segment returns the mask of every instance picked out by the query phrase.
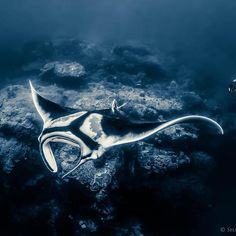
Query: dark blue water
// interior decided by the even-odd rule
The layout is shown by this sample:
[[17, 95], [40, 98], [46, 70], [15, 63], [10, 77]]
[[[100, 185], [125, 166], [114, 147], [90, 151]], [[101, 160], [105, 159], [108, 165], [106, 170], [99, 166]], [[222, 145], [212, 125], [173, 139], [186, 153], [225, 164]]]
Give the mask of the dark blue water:
[[[21, 2], [13, 1], [1, 1], [0, 14], [0, 84], [1, 92], [0, 109], [5, 112], [0, 113], [1, 124], [0, 129], [1, 144], [0, 199], [0, 235], [35, 235], [39, 234], [52, 235], [221, 235], [221, 227], [236, 228], [235, 216], [236, 206], [235, 174], [236, 116], [236, 93], [228, 94], [227, 87], [236, 74], [236, 33], [235, 29], [236, 17], [236, 2], [232, 0], [196, 1], [152, 0], [98, 1], [34, 1], [26, 0]], [[48, 172], [39, 158], [37, 138], [41, 125], [38, 120], [34, 121], [36, 135], [19, 128], [26, 116], [21, 114], [22, 109], [20, 97], [26, 93], [29, 79], [33, 79], [37, 84], [45, 87], [55, 84], [62, 91], [86, 92], [91, 82], [119, 91], [125, 86], [136, 90], [143, 88], [145, 92], [141, 96], [161, 91], [169, 98], [181, 96], [181, 100], [185, 105], [181, 111], [160, 111], [161, 116], [169, 118], [182, 114], [201, 113], [216, 119], [223, 127], [226, 134], [222, 137], [213, 135], [204, 130], [197, 140], [166, 141], [159, 143], [152, 139], [147, 142], [159, 148], [181, 151], [191, 156], [194, 151], [199, 150], [211, 156], [213, 162], [203, 165], [193, 161], [193, 165], [162, 174], [144, 172], [137, 159], [137, 152], [128, 147], [122, 149], [124, 155], [117, 173], [118, 187], [108, 187], [108, 194], [103, 201], [97, 200], [94, 193], [79, 182], [73, 179], [68, 182], [63, 182]], [[84, 66], [87, 74], [85, 80], [79, 81], [71, 79], [64, 81], [47, 74], [44, 78], [39, 76], [41, 67], [51, 61], [77, 61]], [[67, 105], [73, 100], [66, 94], [64, 99], [58, 97], [59, 90], [55, 89], [55, 97], [51, 92], [51, 97]], [[3, 167], [11, 165], [5, 162], [13, 157], [22, 160], [13, 164], [14, 168], [9, 172]], [[15, 113], [11, 111], [14, 106], [3, 101], [13, 99], [19, 110]], [[23, 118], [17, 124], [8, 122], [20, 113]], [[154, 120], [157, 114], [150, 109], [145, 118]], [[22, 85], [25, 90], [20, 91], [10, 85]], [[174, 89], [168, 89], [169, 85], [175, 86], [171, 81], [179, 85]], [[105, 98], [100, 93], [97, 100]], [[82, 221], [87, 222], [84, 230]], [[26, 157], [31, 157], [26, 161], [21, 161]], [[21, 143], [22, 147], [18, 148], [17, 144]], [[96, 222], [94, 227], [90, 221]], [[14, 149], [13, 138], [16, 143]]]

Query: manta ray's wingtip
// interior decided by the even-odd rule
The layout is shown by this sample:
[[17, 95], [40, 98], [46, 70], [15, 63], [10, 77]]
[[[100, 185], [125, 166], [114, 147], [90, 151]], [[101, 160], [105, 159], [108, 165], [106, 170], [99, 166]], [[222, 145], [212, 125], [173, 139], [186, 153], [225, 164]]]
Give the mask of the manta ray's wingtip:
[[217, 123], [216, 126], [217, 124], [218, 131], [220, 135], [224, 135], [224, 131], [221, 125]]
[[29, 83], [32, 97], [33, 101], [35, 106], [38, 107], [36, 106], [37, 100], [36, 102], [37, 94], [38, 94], [35, 89], [33, 85], [31, 80], [29, 80]]
[[220, 134], [223, 135], [224, 135], [224, 131], [222, 127], [220, 125]]
[[[217, 129], [218, 128], [220, 135], [224, 135], [224, 131], [221, 125], [217, 122], [211, 119], [210, 120], [215, 126], [216, 124]], [[208, 117], [208, 119], [209, 119], [209, 118]]]
[[36, 90], [33, 85], [31, 80], [29, 80], [29, 84], [30, 86], [32, 99], [35, 107], [37, 111], [41, 117], [43, 119], [44, 123], [49, 119], [49, 114], [45, 109], [45, 103], [46, 99], [41, 96]]
[[36, 90], [34, 88], [31, 80], [29, 80], [29, 83], [31, 90]]
[[29, 86], [30, 84], [31, 93], [34, 100], [35, 95], [37, 95], [38, 94], [36, 90], [33, 85], [31, 80], [29, 80]]
[[[200, 120], [209, 122], [215, 126], [218, 130], [219, 134], [224, 135], [224, 131], [221, 125], [216, 121], [212, 119], [205, 116], [194, 115], [190, 115], [182, 118], [184, 119], [182, 120]], [[180, 119], [181, 121], [181, 118]]]
[[38, 94], [31, 81], [30, 79], [29, 82], [32, 98], [35, 106], [37, 109], [38, 107], [38, 103], [37, 99], [39, 94]]

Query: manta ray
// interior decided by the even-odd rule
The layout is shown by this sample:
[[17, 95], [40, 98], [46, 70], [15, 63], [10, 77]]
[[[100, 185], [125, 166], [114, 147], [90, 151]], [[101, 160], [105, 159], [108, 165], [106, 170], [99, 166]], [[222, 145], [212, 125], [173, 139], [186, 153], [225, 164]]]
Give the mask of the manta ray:
[[181, 123], [201, 121], [207, 122], [216, 127], [220, 134], [223, 134], [223, 129], [217, 122], [207, 117], [198, 115], [191, 115], [185, 116], [164, 122], [140, 122], [130, 120], [120, 109], [124, 104], [120, 107], [115, 99], [112, 103], [111, 108], [101, 110], [85, 111], [62, 106], [47, 99], [40, 95], [35, 89], [29, 80], [33, 102], [37, 111], [43, 120], [43, 128], [38, 140], [40, 153], [45, 164], [50, 171], [54, 173], [58, 172], [58, 167], [50, 144], [53, 142], [60, 142], [79, 147], [80, 151], [80, 157], [78, 164], [64, 175], [63, 178], [70, 174], [80, 166], [89, 160], [94, 160], [102, 156], [105, 151], [115, 146], [139, 141], [144, 139], [171, 126]]

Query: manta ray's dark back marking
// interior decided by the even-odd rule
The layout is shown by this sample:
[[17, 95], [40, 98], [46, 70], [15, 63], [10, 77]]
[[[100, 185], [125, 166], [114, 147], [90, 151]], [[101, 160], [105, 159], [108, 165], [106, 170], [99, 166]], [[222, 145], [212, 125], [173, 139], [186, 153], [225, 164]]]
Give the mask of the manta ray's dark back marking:
[[90, 115], [91, 115], [91, 112], [88, 112], [86, 113], [71, 123], [70, 126], [69, 126], [72, 132], [72, 133], [81, 138], [86, 145], [91, 149], [97, 149], [99, 145], [99, 144], [87, 135], [80, 131], [80, 128], [83, 124], [86, 118]]

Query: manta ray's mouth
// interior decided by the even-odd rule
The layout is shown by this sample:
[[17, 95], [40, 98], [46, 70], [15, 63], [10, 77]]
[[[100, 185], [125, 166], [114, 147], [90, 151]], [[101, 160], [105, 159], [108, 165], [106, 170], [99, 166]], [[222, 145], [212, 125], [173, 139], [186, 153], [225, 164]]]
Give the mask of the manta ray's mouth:
[[50, 171], [55, 173], [58, 171], [58, 167], [55, 156], [54, 155], [51, 144], [54, 143], [61, 143], [70, 145], [79, 149], [79, 159], [81, 159], [81, 152], [82, 152], [80, 143], [76, 140], [69, 136], [71, 135], [65, 133], [63, 134], [54, 134], [41, 136], [39, 142], [40, 140], [39, 150], [40, 148], [40, 153], [42, 157], [45, 164]]

